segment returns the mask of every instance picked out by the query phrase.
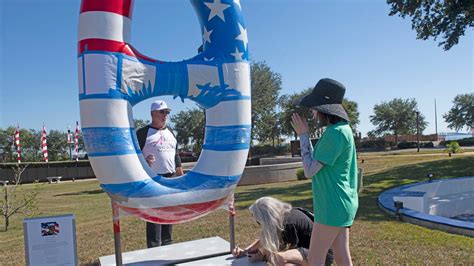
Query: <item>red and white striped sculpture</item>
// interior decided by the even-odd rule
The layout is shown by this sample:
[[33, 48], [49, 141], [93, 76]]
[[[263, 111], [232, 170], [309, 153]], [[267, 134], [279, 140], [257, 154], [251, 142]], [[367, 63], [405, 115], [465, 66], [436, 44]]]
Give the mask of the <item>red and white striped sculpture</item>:
[[79, 158], [78, 152], [79, 144], [78, 146], [79, 132], [79, 123], [77, 120], [76, 122], [75, 139], [74, 138], [75, 146], [75, 150], [76, 158], [75, 156], [76, 162], [80, 159]]
[[17, 148], [17, 163], [21, 163], [21, 156], [20, 141], [19, 126], [18, 124], [15, 132], [14, 137], [15, 144]]
[[48, 157], [47, 140], [47, 134], [46, 129], [44, 123], [43, 125], [41, 141], [42, 150], [44, 161], [47, 162], [49, 161]]

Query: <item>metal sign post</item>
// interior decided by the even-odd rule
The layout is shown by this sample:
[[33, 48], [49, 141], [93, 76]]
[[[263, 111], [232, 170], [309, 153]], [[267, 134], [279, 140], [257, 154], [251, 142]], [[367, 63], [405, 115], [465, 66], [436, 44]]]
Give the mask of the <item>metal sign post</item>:
[[118, 207], [114, 201], [115, 200], [111, 200], [112, 207], [113, 223], [114, 238], [115, 250], [115, 256], [116, 264], [117, 266], [121, 266], [123, 265], [122, 261], [121, 240], [120, 220], [119, 219], [119, 211]]
[[229, 204], [229, 227], [230, 233], [229, 231], [230, 241], [230, 251], [232, 254], [232, 252], [235, 248], [235, 212], [234, 199], [232, 195], [232, 199]]

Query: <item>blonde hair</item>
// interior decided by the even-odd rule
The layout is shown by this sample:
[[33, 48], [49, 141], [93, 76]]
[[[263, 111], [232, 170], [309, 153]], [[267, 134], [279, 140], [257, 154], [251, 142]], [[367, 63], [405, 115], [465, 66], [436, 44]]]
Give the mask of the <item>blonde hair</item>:
[[282, 244], [281, 234], [284, 229], [284, 223], [285, 217], [290, 211], [292, 207], [291, 204], [283, 202], [271, 197], [263, 197], [256, 200], [249, 208], [255, 220], [261, 225], [260, 242], [261, 252], [267, 256], [282, 249], [284, 245]]

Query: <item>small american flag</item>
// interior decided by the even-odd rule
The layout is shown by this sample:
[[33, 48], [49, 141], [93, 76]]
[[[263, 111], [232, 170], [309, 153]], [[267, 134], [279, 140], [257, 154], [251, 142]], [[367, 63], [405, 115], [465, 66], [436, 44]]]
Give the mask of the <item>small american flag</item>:
[[15, 143], [17, 147], [17, 162], [20, 163], [21, 163], [21, 159], [20, 144], [19, 126], [20, 125], [17, 125], [17, 126], [14, 137]]
[[54, 222], [49, 222], [41, 223], [41, 228], [42, 236], [46, 236], [57, 235], [60, 233], [59, 225], [57, 222], [53, 221]]
[[47, 141], [47, 135], [45, 126], [43, 123], [42, 135], [41, 140], [42, 150], [45, 163], [46, 162], [48, 162], [48, 158]]
[[75, 145], [76, 159], [76, 163], [79, 159], [78, 154], [78, 149], [79, 145], [78, 147], [79, 131], [79, 124], [77, 120], [76, 123], [75, 138], [74, 142], [75, 140]]

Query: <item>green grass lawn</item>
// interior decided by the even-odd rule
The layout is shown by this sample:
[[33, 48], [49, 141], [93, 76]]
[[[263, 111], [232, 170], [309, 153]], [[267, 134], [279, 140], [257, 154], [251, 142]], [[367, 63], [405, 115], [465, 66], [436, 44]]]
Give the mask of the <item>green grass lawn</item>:
[[[447, 264], [474, 265], [474, 239], [430, 229], [398, 221], [381, 211], [377, 205], [377, 197], [383, 191], [391, 187], [426, 179], [427, 172], [433, 172], [437, 178], [447, 178], [474, 175], [474, 155], [460, 154], [450, 158], [445, 154], [435, 154], [428, 156], [405, 156], [393, 155], [373, 156], [369, 153], [359, 155], [359, 166], [364, 168], [365, 176], [365, 189], [360, 195], [360, 206], [356, 220], [351, 230], [351, 248], [354, 264], [424, 264], [443, 265]], [[110, 255], [114, 253], [110, 200], [100, 188], [96, 180], [65, 182], [58, 184], [39, 184], [40, 195], [37, 204], [38, 210], [35, 216], [46, 216], [73, 213], [76, 217], [76, 224], [78, 253], [81, 264], [97, 264], [99, 256]], [[249, 244], [258, 234], [258, 226], [251, 218], [248, 208], [255, 199], [264, 196], [272, 196], [290, 202], [294, 205], [311, 208], [311, 185], [309, 181], [295, 181], [282, 183], [238, 187], [235, 194], [237, 211], [236, 220], [236, 240], [242, 246]], [[226, 211], [220, 210], [205, 217], [192, 222], [174, 226], [174, 241], [179, 242], [215, 236], [220, 236], [228, 241], [228, 217]], [[7, 232], [3, 232], [3, 220], [1, 220], [0, 241], [0, 264], [24, 265], [24, 253], [22, 223], [23, 216], [19, 215], [12, 219], [10, 228]], [[145, 248], [145, 223], [133, 217], [126, 217], [121, 220], [122, 230], [122, 250], [127, 251]], [[33, 189], [36, 185], [24, 185], [25, 190]]]

